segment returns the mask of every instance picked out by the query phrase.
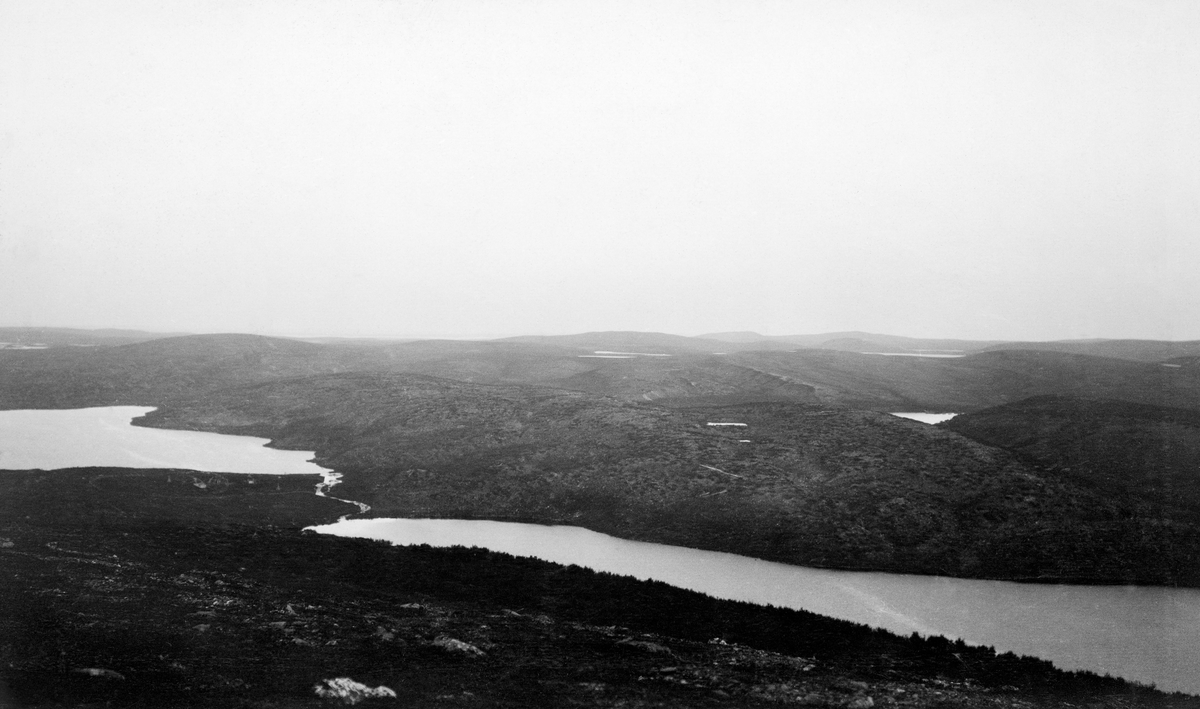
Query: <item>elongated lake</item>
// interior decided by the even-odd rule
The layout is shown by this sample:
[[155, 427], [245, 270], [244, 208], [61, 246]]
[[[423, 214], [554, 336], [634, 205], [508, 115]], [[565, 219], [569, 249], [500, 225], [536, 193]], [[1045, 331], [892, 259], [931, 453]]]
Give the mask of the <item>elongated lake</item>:
[[330, 471], [311, 462], [312, 452], [280, 450], [265, 447], [269, 439], [200, 432], [157, 429], [130, 425], [132, 420], [154, 410], [150, 407], [123, 406], [62, 410], [26, 410], [0, 411], [0, 469], [54, 469], [91, 466], [139, 468], [176, 468], [210, 472], [269, 474], [325, 474]]
[[412, 519], [356, 519], [312, 528], [321, 533], [385, 540], [400, 545], [470, 546], [659, 581], [722, 598], [801, 609], [907, 634], [938, 635], [1045, 659], [1064, 669], [1084, 669], [1154, 684], [1163, 689], [1200, 693], [1200, 590], [1125, 586], [1079, 586], [1028, 584], [881, 573], [822, 570], [775, 563], [729, 554], [623, 540], [576, 527], [535, 525], [484, 521]]
[[[827, 571], [779, 564], [734, 555], [623, 540], [578, 528], [460, 520], [355, 519], [314, 528], [322, 533], [387, 540], [393, 543], [474, 546], [659, 581], [725, 598], [808, 610], [904, 633], [934, 634], [1051, 660], [1064, 669], [1085, 669], [1158, 685], [1161, 689], [1200, 693], [1200, 590], [1125, 586], [1098, 587], [1025, 584], [877, 573]], [[311, 453], [264, 448], [265, 439], [134, 427], [129, 422], [152, 409], [145, 407], [111, 407], [102, 409], [0, 412], [0, 469], [51, 469], [85, 466], [171, 468], [263, 474], [324, 473], [328, 481], [337, 474], [310, 463]]]

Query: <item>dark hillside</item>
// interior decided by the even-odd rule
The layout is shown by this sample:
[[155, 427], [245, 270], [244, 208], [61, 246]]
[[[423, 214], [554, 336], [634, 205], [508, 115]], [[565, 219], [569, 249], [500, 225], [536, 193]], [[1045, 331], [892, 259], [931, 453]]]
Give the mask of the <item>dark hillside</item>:
[[940, 425], [986, 444], [1010, 449], [1028, 460], [1069, 478], [1084, 481], [1107, 494], [1141, 498], [1166, 508], [1183, 508], [1200, 515], [1200, 412], [1109, 400], [1097, 400], [1066, 397], [1038, 397], [957, 417]]
[[[7, 488], [0, 507], [0, 705], [24, 707], [330, 707], [312, 688], [338, 676], [392, 689], [396, 699], [366, 702], [366, 706], [443, 707], [771, 707], [791, 703], [835, 707], [987, 707], [1195, 708], [1200, 698], [1170, 695], [1095, 675], [1057, 671], [1045, 662], [935, 638], [901, 637], [813, 614], [718, 600], [667, 586], [473, 549], [408, 548], [301, 532], [293, 512], [276, 501], [300, 492], [300, 480], [208, 475], [211, 486], [196, 488], [185, 471], [84, 469], [69, 471], [3, 471]], [[338, 513], [337, 503], [308, 495], [314, 519]], [[43, 503], [57, 489], [56, 505]]]
[[704, 356], [685, 356], [666, 361], [655, 358], [638, 358], [631, 360], [594, 360], [588, 371], [559, 379], [545, 379], [540, 382], [548, 385], [637, 401], [655, 401], [665, 404], [687, 405], [765, 401], [791, 401], [819, 403], [812, 388], [750, 368], [734, 365], [724, 357]]
[[579, 350], [547, 344], [501, 341], [424, 340], [405, 343], [391, 343], [366, 351], [374, 357], [376, 370], [420, 374], [480, 383], [533, 383], [564, 378], [590, 370], [605, 360], [579, 358]]
[[[355, 373], [302, 378], [228, 389], [160, 409], [137, 422], [144, 425], [259, 435], [284, 448], [316, 450], [318, 463], [346, 473], [342, 495], [369, 503], [377, 516], [488, 518], [579, 525], [623, 537], [731, 552], [802, 565], [1002, 578], [1200, 585], [1200, 574], [1190, 562], [1200, 555], [1200, 531], [1190, 522], [1162, 524], [1154, 509], [1097, 493], [1053, 475], [1043, 477], [1008, 454], [936, 428], [882, 414], [792, 403], [668, 409], [558, 389], [482, 385], [409, 375]], [[711, 427], [708, 422], [746, 422], [746, 427]]]

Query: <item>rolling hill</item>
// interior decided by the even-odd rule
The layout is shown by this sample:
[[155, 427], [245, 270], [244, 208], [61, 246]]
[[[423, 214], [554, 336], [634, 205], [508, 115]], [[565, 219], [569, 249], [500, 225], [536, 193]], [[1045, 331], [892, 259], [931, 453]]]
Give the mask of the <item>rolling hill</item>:
[[812, 388], [821, 402], [875, 410], [966, 412], [1041, 395], [1061, 395], [1119, 399], [1133, 402], [1196, 409], [1200, 408], [1200, 370], [1110, 358], [1030, 350], [1009, 350], [981, 353], [958, 358], [901, 357], [817, 350], [804, 350], [791, 353], [745, 352], [731, 355], [728, 361]]
[[741, 331], [704, 334], [700, 338], [747, 345], [758, 344], [789, 345], [793, 348], [816, 349], [831, 349], [857, 352], [874, 351], [897, 353], [965, 353], [984, 350], [990, 347], [1003, 347], [1004, 341], [967, 340], [944, 338], [917, 338], [853, 331], [803, 335], [767, 336], [753, 332]]
[[989, 350], [1038, 350], [1116, 358], [1147, 362], [1160, 362], [1182, 357], [1194, 357], [1200, 355], [1200, 341], [1167, 341], [1120, 339], [1118, 340], [1078, 340], [1039, 342], [1009, 342], [985, 348]]
[[[205, 335], [174, 337], [112, 347], [75, 347], [0, 351], [0, 408], [73, 407], [125, 404], [155, 405], [226, 387], [309, 375], [354, 372], [413, 373], [472, 382], [549, 386], [673, 406], [760, 401], [789, 401], [832, 404], [881, 411], [972, 411], [1041, 395], [1084, 396], [1184, 408], [1200, 408], [1200, 369], [1184, 364], [1177, 366], [1037, 350], [1006, 350], [953, 358], [888, 356], [831, 350], [732, 350], [722, 355], [696, 349], [696, 341], [711, 349], [711, 341], [661, 336], [653, 333], [594, 333], [580, 336], [479, 341], [350, 342], [322, 343], [247, 335]], [[596, 356], [595, 351], [647, 353]]]
[[1024, 459], [1066, 479], [1077, 480], [1109, 496], [1139, 498], [1163, 507], [1165, 515], [1170, 509], [1183, 508], [1200, 515], [1200, 412], [1119, 401], [1043, 396], [960, 416], [940, 425], [981, 442], [1015, 452]]
[[35, 327], [0, 327], [0, 350], [4, 345], [28, 347], [61, 347], [74, 346], [81, 347], [122, 345], [179, 335], [183, 333], [155, 333], [135, 330], [107, 329], [90, 330], [86, 329]]
[[[1200, 553], [1188, 500], [1156, 500], [1055, 472], [1054, 466], [1002, 436], [972, 442], [951, 431], [891, 418], [876, 411], [975, 411], [1045, 395], [1108, 399], [1138, 405], [1200, 410], [1200, 369], [1045, 351], [996, 351], [955, 358], [890, 357], [832, 350], [685, 352], [666, 357], [623, 355], [617, 359], [579, 356], [591, 352], [656, 350], [667, 344], [656, 334], [598, 333], [566, 341], [439, 341], [325, 344], [245, 335], [184, 336], [118, 346], [0, 351], [0, 407], [11, 409], [137, 404], [162, 407], [143, 424], [265, 436], [283, 447], [316, 450], [321, 462], [346, 473], [345, 495], [371, 503], [380, 515], [475, 517], [579, 524], [625, 537], [729, 551], [806, 565], [1027, 579], [1111, 580], [1198, 585], [1192, 562]], [[1075, 434], [1072, 411], [1063, 410], [1058, 430]], [[748, 423], [747, 429], [707, 427], [720, 420]], [[1191, 451], [1181, 428], [1175, 450]]]
[[[317, 462], [347, 474], [340, 495], [369, 503], [376, 516], [479, 518], [578, 525], [627, 538], [731, 552], [802, 565], [1027, 580], [1116, 581], [1200, 585], [1200, 574], [1190, 562], [1200, 555], [1200, 528], [1185, 518], [1165, 525], [1157, 507], [1095, 490], [1023, 464], [1017, 457], [940, 429], [878, 413], [790, 402], [665, 408], [554, 388], [477, 384], [405, 374], [351, 373], [297, 378], [225, 389], [169, 405], [137, 421], [143, 425], [264, 436], [280, 447], [317, 451]], [[713, 427], [710, 422], [743, 422], [746, 426]]]

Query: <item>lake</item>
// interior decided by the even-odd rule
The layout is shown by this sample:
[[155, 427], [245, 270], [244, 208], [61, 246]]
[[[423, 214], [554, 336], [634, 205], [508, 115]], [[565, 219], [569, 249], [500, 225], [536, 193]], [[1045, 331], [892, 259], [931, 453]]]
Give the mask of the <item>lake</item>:
[[326, 474], [332, 472], [311, 462], [313, 452], [278, 450], [265, 447], [269, 439], [201, 432], [158, 429], [133, 426], [130, 421], [151, 411], [153, 407], [124, 406], [61, 410], [30, 410], [0, 411], [0, 469], [56, 469], [76, 467], [176, 468], [210, 472], [269, 474]]
[[902, 634], [938, 635], [1050, 660], [1063, 669], [1085, 669], [1154, 684], [1162, 689], [1200, 693], [1200, 590], [1147, 587], [1045, 585], [881, 573], [822, 570], [781, 564], [730, 554], [624, 540], [575, 527], [460, 520], [356, 519], [312, 528], [321, 533], [384, 540], [401, 545], [470, 546], [659, 581], [722, 598], [807, 610], [820, 614], [880, 627]]
[[[735, 555], [621, 540], [580, 528], [453, 520], [354, 519], [314, 528], [323, 533], [381, 539], [395, 543], [474, 546], [659, 581], [725, 598], [797, 608], [885, 628], [901, 633], [935, 634], [1047, 659], [1066, 669], [1087, 669], [1158, 685], [1162, 689], [1200, 693], [1200, 590], [1125, 586], [1102, 587], [1025, 584], [878, 573], [828, 571], [773, 563]], [[53, 469], [90, 466], [191, 469], [200, 471], [264, 474], [321, 474], [325, 481], [315, 490], [321, 495], [340, 475], [310, 462], [313, 453], [266, 448], [267, 439], [136, 427], [129, 422], [153, 409], [146, 407], [108, 407], [72, 410], [0, 411], [0, 469]]]

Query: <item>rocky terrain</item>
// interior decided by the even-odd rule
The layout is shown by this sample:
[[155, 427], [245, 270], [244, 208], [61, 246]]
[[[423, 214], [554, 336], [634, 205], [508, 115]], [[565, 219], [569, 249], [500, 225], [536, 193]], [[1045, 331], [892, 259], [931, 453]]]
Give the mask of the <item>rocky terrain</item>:
[[6, 471], [0, 520], [0, 705], [24, 707], [293, 707], [342, 705], [332, 693], [339, 687], [378, 690], [366, 706], [471, 707], [568, 706], [855, 707], [1198, 707], [1200, 698], [1163, 694], [1112, 679], [1055, 670], [1047, 663], [937, 639], [905, 638], [805, 613], [723, 601], [665, 586], [476, 550], [393, 547], [376, 542], [321, 536], [298, 529], [297, 516], [328, 522], [348, 506], [301, 492], [316, 480], [305, 476], [273, 479], [205, 474], [168, 470], [79, 469], [71, 471]]

